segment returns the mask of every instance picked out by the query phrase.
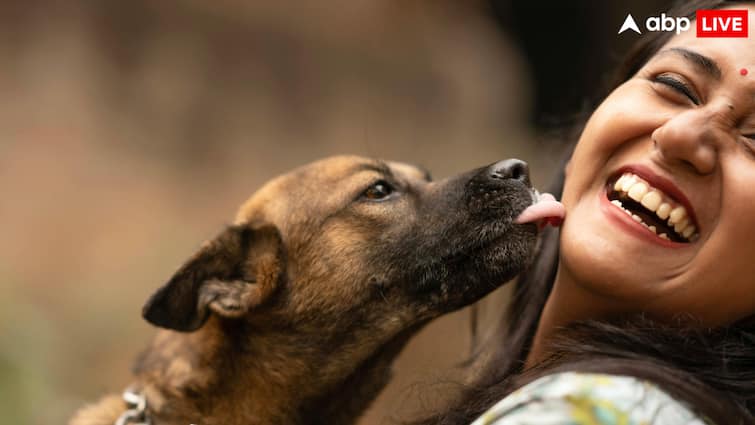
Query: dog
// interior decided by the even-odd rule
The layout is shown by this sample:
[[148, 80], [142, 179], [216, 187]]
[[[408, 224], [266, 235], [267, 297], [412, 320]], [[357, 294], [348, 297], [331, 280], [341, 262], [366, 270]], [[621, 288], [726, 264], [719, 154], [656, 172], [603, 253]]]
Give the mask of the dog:
[[539, 229], [533, 223], [517, 224], [514, 219], [537, 199], [524, 161], [506, 160], [440, 181], [432, 181], [428, 173], [415, 166], [351, 156], [340, 156], [317, 161], [270, 181], [240, 207], [234, 223], [204, 245], [149, 299], [143, 309], [143, 318], [161, 328], [150, 347], [137, 359], [134, 369], [135, 381], [123, 398], [114, 394], [76, 412], [69, 425], [100, 425], [150, 423], [154, 425], [353, 424], [390, 379], [390, 364], [410, 337], [431, 319], [473, 303], [520, 272], [531, 257]]

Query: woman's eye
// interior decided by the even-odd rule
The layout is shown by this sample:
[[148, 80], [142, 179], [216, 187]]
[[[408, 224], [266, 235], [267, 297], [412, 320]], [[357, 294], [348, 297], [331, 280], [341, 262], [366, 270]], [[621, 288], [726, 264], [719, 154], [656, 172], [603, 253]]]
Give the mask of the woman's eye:
[[388, 183], [384, 181], [378, 181], [369, 187], [363, 192], [362, 196], [367, 199], [372, 200], [379, 200], [384, 199], [394, 192], [393, 187]]
[[672, 75], [673, 74], [661, 74], [654, 77], [653, 81], [664, 85], [674, 90], [688, 99], [696, 105], [700, 105], [700, 100], [691, 86], [682, 79]]

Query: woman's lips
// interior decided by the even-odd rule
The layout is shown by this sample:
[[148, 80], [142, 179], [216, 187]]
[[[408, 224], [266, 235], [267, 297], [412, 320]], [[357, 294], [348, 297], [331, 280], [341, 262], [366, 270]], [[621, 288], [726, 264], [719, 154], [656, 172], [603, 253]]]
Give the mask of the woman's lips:
[[651, 243], [668, 248], [681, 248], [691, 245], [688, 243], [682, 243], [664, 239], [660, 237], [632, 218], [619, 208], [610, 202], [607, 195], [607, 190], [603, 190], [599, 192], [598, 202], [601, 210], [607, 217], [609, 221], [615, 223], [620, 228], [629, 234]]
[[560, 202], [556, 201], [555, 197], [548, 193], [543, 193], [538, 196], [537, 201], [523, 211], [514, 221], [517, 224], [522, 224], [536, 222], [558, 226], [562, 223], [565, 216], [565, 208]]
[[695, 227], [699, 233], [700, 228], [695, 211], [689, 200], [681, 190], [669, 179], [659, 175], [650, 168], [641, 164], [630, 164], [622, 167], [614, 173], [614, 181], [622, 175], [628, 173], [637, 176], [648, 184], [651, 188], [655, 188], [662, 192], [662, 194], [670, 198], [672, 206], [683, 206], [685, 215]]

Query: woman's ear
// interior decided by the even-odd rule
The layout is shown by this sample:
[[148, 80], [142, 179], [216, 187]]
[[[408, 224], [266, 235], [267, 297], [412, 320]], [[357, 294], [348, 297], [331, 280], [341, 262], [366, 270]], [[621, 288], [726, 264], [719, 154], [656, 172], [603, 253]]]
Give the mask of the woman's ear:
[[232, 318], [241, 317], [267, 299], [277, 286], [284, 267], [284, 253], [280, 235], [276, 227], [271, 225], [253, 227], [243, 224], [229, 227], [214, 239], [208, 242], [178, 270], [168, 282], [149, 298], [143, 309], [142, 316], [153, 325], [181, 331], [192, 331], [201, 327], [211, 312], [223, 317]]

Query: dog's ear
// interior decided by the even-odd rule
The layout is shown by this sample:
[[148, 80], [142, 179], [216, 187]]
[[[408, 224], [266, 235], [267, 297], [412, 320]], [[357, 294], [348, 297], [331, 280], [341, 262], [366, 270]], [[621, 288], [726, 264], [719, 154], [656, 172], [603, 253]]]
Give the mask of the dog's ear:
[[265, 301], [275, 289], [283, 269], [284, 254], [280, 235], [276, 227], [269, 225], [253, 227], [246, 225], [236, 225], [229, 227], [214, 239], [208, 242], [175, 273], [172, 278], [151, 297], [144, 306], [142, 314], [147, 321], [157, 326], [182, 331], [193, 331], [202, 326], [211, 312], [223, 317], [234, 318], [243, 316], [251, 309]]

